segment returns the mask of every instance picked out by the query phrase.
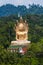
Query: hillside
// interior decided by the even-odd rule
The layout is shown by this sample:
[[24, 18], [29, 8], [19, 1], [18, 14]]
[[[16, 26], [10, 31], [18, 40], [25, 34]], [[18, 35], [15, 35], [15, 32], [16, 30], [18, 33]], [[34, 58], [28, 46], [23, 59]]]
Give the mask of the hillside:
[[43, 15], [29, 15], [23, 16], [23, 20], [27, 19], [26, 20], [29, 26], [28, 36], [28, 40], [32, 41], [31, 42], [30, 46], [31, 44], [30, 48], [28, 47], [30, 49], [28, 49], [26, 54], [21, 56], [20, 54], [15, 52], [11, 53], [11, 52], [6, 49], [8, 49], [10, 45], [12, 40], [15, 40], [15, 35], [14, 26], [16, 22], [16, 20], [19, 20], [19, 18], [20, 17], [16, 16], [12, 15], [14, 16], [5, 17], [1, 17], [0, 20], [0, 65], [43, 65]]
[[23, 16], [23, 20], [27, 19], [26, 20], [29, 26], [28, 36], [28, 40], [32, 41], [31, 42], [30, 47], [30, 49], [28, 45], [28, 48], [27, 53], [24, 55], [20, 55], [19, 53], [15, 52], [11, 53], [11, 52], [6, 49], [8, 49], [10, 45], [12, 40], [15, 40], [15, 36], [17, 36], [15, 34], [14, 27], [17, 20], [19, 20], [19, 17], [14, 15], [13, 16], [1, 17], [0, 18], [0, 65], [43, 65], [43, 15], [27, 15]]
[[16, 7], [16, 6], [9, 4], [7, 4], [0, 7], [0, 17], [3, 16], [16, 15], [19, 13], [20, 15], [33, 14], [43, 14], [43, 7], [39, 5], [34, 5], [36, 4], [29, 5], [29, 8], [25, 7], [27, 6], [21, 5], [20, 7], [20, 5]]

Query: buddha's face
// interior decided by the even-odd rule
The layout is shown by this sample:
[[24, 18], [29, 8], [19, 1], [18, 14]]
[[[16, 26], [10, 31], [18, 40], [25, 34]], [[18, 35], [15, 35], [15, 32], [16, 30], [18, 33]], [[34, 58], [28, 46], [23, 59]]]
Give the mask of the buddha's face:
[[19, 25], [20, 30], [21, 28], [22, 30], [24, 26], [21, 22]]
[[24, 26], [21, 22], [19, 25], [19, 31], [24, 31]]

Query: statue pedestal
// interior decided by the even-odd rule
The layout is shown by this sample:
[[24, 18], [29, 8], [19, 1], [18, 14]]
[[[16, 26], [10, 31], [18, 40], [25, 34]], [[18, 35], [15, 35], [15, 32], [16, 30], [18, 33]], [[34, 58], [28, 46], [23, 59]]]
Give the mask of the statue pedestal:
[[12, 52], [16, 52], [14, 51], [18, 52], [19, 50], [19, 53], [24, 54], [27, 50], [27, 46], [32, 42], [30, 41], [24, 40], [20, 40], [18, 41], [11, 41], [11, 46], [10, 44], [9, 50]]
[[13, 46], [18, 45], [27, 45], [32, 42], [25, 40], [19, 40], [17, 41], [11, 41], [11, 45], [15, 45]]

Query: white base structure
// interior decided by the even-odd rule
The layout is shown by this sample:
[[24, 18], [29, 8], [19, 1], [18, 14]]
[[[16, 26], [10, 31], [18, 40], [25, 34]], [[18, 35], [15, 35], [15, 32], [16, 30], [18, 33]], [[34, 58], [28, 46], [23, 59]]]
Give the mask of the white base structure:
[[11, 45], [27, 45], [32, 42], [30, 41], [24, 40], [21, 40], [17, 41], [11, 41]]

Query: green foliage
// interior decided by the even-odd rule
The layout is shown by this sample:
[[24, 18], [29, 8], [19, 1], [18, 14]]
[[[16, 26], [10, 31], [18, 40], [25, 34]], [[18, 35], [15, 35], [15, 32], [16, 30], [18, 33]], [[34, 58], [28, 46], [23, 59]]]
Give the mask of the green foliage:
[[[27, 16], [23, 16], [24, 21], [26, 19], [29, 25], [28, 39], [29, 40], [31, 41], [30, 47], [28, 47], [28, 50], [26, 54], [25, 55], [21, 55], [15, 52], [16, 53], [12, 53], [6, 49], [9, 47], [11, 41], [14, 40], [15, 40], [15, 33], [14, 28], [17, 18], [18, 20], [20, 19], [16, 16], [13, 16], [0, 18], [0, 65], [43, 65], [43, 56], [41, 57], [39, 56], [42, 51], [43, 53], [43, 15], [25, 15]], [[39, 51], [39, 55], [37, 57], [37, 54]]]

